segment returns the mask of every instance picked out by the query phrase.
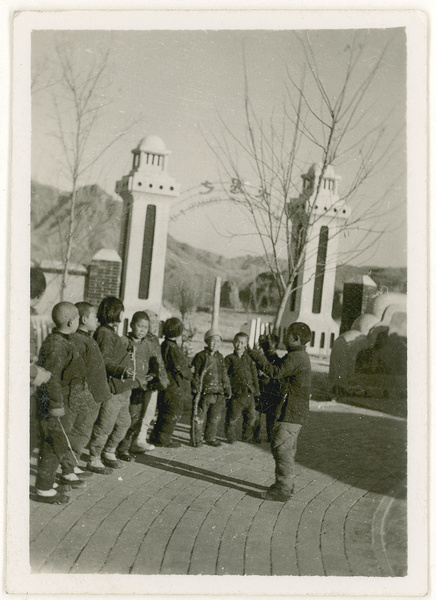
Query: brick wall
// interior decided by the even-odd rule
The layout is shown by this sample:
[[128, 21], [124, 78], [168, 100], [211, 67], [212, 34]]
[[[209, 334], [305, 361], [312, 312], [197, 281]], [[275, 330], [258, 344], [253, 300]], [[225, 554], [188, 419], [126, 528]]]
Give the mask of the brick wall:
[[113, 260], [108, 260], [100, 250], [91, 260], [88, 271], [87, 283], [85, 291], [85, 300], [96, 306], [98, 306], [103, 298], [107, 296], [114, 296], [118, 297], [120, 292], [121, 272], [122, 263], [118, 256]]

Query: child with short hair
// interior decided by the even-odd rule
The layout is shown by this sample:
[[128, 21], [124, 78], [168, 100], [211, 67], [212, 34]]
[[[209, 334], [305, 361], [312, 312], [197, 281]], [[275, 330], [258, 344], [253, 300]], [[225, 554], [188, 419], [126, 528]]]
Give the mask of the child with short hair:
[[139, 431], [131, 451], [138, 453], [152, 449], [154, 446], [147, 441], [147, 436], [156, 414], [157, 406], [158, 392], [168, 388], [169, 381], [162, 358], [160, 342], [158, 337], [159, 331], [159, 322], [158, 315], [147, 308], [146, 312], [149, 317], [150, 327], [145, 337], [151, 345], [157, 360], [157, 364], [150, 368], [159, 375], [148, 383], [148, 388], [145, 394], [144, 406], [146, 406], [142, 419]]
[[[40, 443], [37, 475], [35, 484], [37, 501], [53, 504], [61, 504], [69, 501], [69, 497], [55, 488], [56, 469], [64, 459], [71, 452], [66, 430], [66, 422], [62, 423], [67, 407], [72, 412], [80, 400], [86, 377], [83, 361], [70, 339], [70, 335], [76, 331], [79, 324], [79, 314], [77, 309], [71, 302], [60, 302], [53, 307], [52, 316], [55, 328], [46, 338], [43, 342], [40, 350], [38, 364], [51, 373], [51, 378], [39, 387], [35, 395], [37, 406], [37, 416], [40, 427]], [[64, 473], [64, 478], [69, 475], [75, 475], [72, 467]]]
[[78, 463], [85, 447], [90, 439], [94, 424], [98, 416], [102, 403], [110, 399], [111, 395], [107, 381], [105, 364], [99, 346], [92, 336], [98, 327], [97, 311], [95, 306], [90, 303], [82, 301], [75, 304], [79, 312], [79, 325], [77, 331], [71, 334], [71, 340], [81, 356], [85, 366], [87, 389], [82, 392], [82, 409], [76, 414], [71, 414], [68, 425], [70, 443], [77, 460], [69, 465], [70, 457], [62, 463], [63, 469], [67, 466], [73, 466], [75, 474], [82, 478], [86, 473], [80, 467]]
[[236, 424], [241, 415], [243, 419], [242, 434], [243, 441], [253, 442], [253, 430], [256, 419], [255, 408], [255, 400], [260, 395], [256, 365], [250, 357], [246, 350], [248, 346], [248, 336], [245, 332], [240, 332], [235, 335], [233, 342], [234, 346], [234, 352], [225, 358], [225, 362], [231, 385], [232, 394], [227, 411], [226, 422], [226, 434], [228, 443], [232, 444], [236, 439]]
[[123, 336], [122, 339], [128, 349], [135, 357], [135, 383], [138, 387], [132, 389], [129, 408], [131, 420], [131, 424], [124, 439], [119, 444], [117, 454], [119, 459], [129, 462], [133, 460], [133, 454], [154, 450], [154, 445], [145, 443], [142, 447], [133, 445], [141, 429], [142, 421], [151, 398], [150, 385], [163, 387], [159, 381], [159, 368], [157, 355], [160, 354], [160, 347], [156, 347], [147, 336], [149, 329], [150, 322], [148, 314], [142, 310], [133, 314], [131, 322], [131, 330], [127, 336]]
[[135, 385], [134, 378], [134, 367], [131, 354], [125, 346], [117, 332], [124, 308], [122, 302], [116, 297], [110, 296], [103, 299], [98, 308], [97, 317], [100, 325], [93, 336], [101, 351], [105, 365], [111, 396], [102, 403], [97, 420], [94, 426], [89, 446], [90, 454], [87, 469], [92, 472], [100, 474], [106, 474], [122, 466], [117, 459], [116, 452], [118, 445], [124, 438], [130, 425], [130, 414], [129, 410], [131, 389]]
[[[212, 328], [204, 336], [206, 347], [194, 356], [192, 363], [194, 371], [192, 382], [193, 404], [193, 410], [191, 438], [192, 446], [202, 446], [203, 430], [205, 426], [204, 439], [206, 444], [215, 447], [221, 446], [221, 442], [216, 439], [217, 431], [225, 403], [224, 398], [231, 396], [231, 388], [223, 356], [219, 351], [219, 346], [222, 339], [221, 333], [217, 330]], [[198, 397], [198, 406], [195, 402]]]
[[190, 384], [192, 377], [189, 361], [180, 346], [184, 327], [182, 322], [178, 318], [172, 317], [165, 322], [163, 328], [164, 340], [161, 346], [162, 356], [169, 382], [168, 387], [158, 395], [158, 415], [152, 436], [152, 444], [163, 447], [176, 448], [181, 446], [180, 442], [171, 439], [177, 423], [182, 415], [184, 403], [191, 399], [191, 393]]
[[[282, 397], [280, 380], [275, 379], [267, 376], [260, 368], [258, 374], [260, 393], [260, 397], [256, 405], [256, 422], [254, 428], [254, 434], [253, 438], [256, 443], [261, 443], [260, 435], [262, 420], [262, 414], [265, 414], [267, 435], [268, 442], [271, 442], [273, 427], [275, 420], [275, 413]], [[276, 352], [279, 341], [278, 335], [273, 334], [265, 334], [259, 337], [259, 343], [264, 355], [272, 365], [280, 365], [282, 360]]]
[[257, 364], [267, 375], [281, 381], [284, 394], [281, 402], [277, 409], [271, 444], [272, 453], [275, 461], [275, 482], [264, 495], [265, 499], [285, 502], [291, 498], [294, 490], [294, 467], [298, 436], [303, 425], [307, 422], [309, 415], [309, 404], [311, 380], [311, 367], [310, 360], [305, 347], [311, 338], [311, 331], [308, 325], [302, 322], [294, 322], [288, 329], [285, 338], [288, 351], [281, 365], [272, 365], [260, 351], [252, 350], [250, 354]]

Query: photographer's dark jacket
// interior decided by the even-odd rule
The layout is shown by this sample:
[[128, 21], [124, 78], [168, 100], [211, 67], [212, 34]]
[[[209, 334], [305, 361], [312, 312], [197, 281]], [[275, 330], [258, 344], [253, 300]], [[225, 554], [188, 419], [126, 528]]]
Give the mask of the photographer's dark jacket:
[[309, 415], [309, 404], [311, 385], [311, 368], [310, 359], [304, 346], [289, 349], [280, 366], [271, 364], [261, 351], [251, 350], [250, 355], [266, 375], [281, 381], [284, 396], [276, 412], [276, 420], [280, 422], [286, 422], [298, 424], [305, 424]]

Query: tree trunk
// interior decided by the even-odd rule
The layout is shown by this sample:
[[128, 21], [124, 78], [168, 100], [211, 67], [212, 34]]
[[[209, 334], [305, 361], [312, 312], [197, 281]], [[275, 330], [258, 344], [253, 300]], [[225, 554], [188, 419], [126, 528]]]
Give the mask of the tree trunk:
[[72, 250], [73, 238], [74, 231], [75, 211], [76, 206], [77, 186], [77, 179], [75, 176], [73, 179], [73, 186], [71, 199], [70, 214], [69, 230], [67, 238], [67, 245], [65, 257], [62, 274], [60, 290], [60, 301], [64, 301], [65, 297], [65, 293]]

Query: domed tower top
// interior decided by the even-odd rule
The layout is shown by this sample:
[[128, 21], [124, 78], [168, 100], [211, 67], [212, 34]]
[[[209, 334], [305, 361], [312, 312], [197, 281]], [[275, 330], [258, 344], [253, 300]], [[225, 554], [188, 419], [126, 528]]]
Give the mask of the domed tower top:
[[142, 152], [154, 154], [167, 155], [171, 152], [167, 150], [165, 144], [161, 138], [155, 135], [148, 135], [140, 140], [136, 149]]
[[148, 135], [140, 140], [136, 148], [132, 150], [133, 156], [133, 161], [132, 172], [136, 171], [140, 168], [155, 169], [165, 171], [167, 167], [167, 156], [172, 153], [168, 150], [167, 151], [165, 144], [161, 138], [155, 135]]
[[[310, 196], [317, 188], [319, 179], [322, 172], [322, 165], [318, 163], [313, 163], [307, 172], [301, 176], [303, 180], [303, 193], [307, 191]], [[339, 182], [343, 177], [336, 175], [332, 166], [328, 165], [325, 169], [322, 179], [320, 190], [328, 190], [335, 194], [339, 193]]]

